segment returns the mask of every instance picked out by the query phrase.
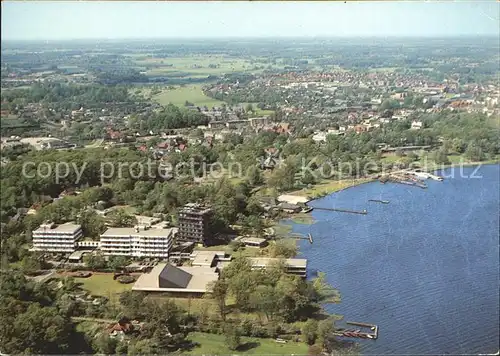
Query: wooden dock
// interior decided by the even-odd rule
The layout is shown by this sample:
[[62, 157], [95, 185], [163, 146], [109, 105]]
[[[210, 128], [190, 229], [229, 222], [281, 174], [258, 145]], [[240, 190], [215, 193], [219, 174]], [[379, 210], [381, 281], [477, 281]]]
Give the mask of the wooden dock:
[[342, 212], [349, 213], [366, 215], [368, 213], [367, 210], [358, 211], [354, 210], [345, 209], [331, 208], [318, 207], [314, 207], [314, 209], [318, 210], [331, 211], [338, 212]]
[[297, 239], [307, 240], [311, 243], [309, 244], [313, 244], [313, 238], [311, 234], [309, 233], [308, 232], [307, 236], [298, 236]]
[[363, 331], [360, 329], [337, 329], [334, 334], [337, 336], [357, 338], [371, 339], [374, 340], [378, 338], [378, 331], [379, 329], [377, 325], [373, 324], [364, 323], [358, 322], [346, 322], [346, 324], [363, 328], [369, 328], [370, 332]]

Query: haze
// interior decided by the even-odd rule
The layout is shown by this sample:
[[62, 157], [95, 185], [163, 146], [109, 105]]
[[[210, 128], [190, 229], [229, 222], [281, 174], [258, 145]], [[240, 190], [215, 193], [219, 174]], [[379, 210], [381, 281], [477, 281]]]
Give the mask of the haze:
[[446, 2], [338, 2], [334, 3], [292, 2], [178, 2], [174, 3], [156, 2], [59, 2], [2, 2], [2, 36], [4, 40], [44, 40], [105, 38], [109, 39], [130, 38], [198, 38], [202, 37], [325, 36], [452, 36], [499, 35], [499, 3], [494, 1]]

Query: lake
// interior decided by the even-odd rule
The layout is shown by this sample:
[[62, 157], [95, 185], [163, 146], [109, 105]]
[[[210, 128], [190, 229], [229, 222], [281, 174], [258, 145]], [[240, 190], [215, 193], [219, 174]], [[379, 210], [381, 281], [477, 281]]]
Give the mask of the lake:
[[[329, 312], [344, 315], [346, 320], [377, 324], [380, 330], [378, 340], [360, 340], [362, 354], [458, 354], [497, 353], [499, 346], [499, 165], [483, 165], [476, 172], [476, 167], [465, 167], [448, 169], [436, 173], [450, 177], [442, 182], [427, 180], [428, 189], [395, 184], [368, 183], [342, 191], [311, 202], [310, 206], [343, 208], [357, 210], [367, 209], [368, 215], [362, 215], [314, 210], [312, 216], [316, 222], [312, 225], [292, 224], [294, 232], [314, 235], [314, 244], [301, 240], [299, 257], [308, 259], [308, 269], [326, 272], [328, 282], [341, 291], [342, 303], [325, 307]], [[370, 203], [368, 199], [390, 200], [390, 204]]]

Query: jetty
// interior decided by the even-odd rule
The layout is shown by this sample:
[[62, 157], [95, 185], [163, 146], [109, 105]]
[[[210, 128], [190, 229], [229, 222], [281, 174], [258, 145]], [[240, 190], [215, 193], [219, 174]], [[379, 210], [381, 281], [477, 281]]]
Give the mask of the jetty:
[[311, 243], [309, 244], [313, 244], [313, 239], [312, 234], [309, 233], [305, 236], [300, 235], [295, 237], [296, 239], [307, 240]]
[[[358, 322], [346, 322], [346, 324], [363, 328], [366, 330], [364, 332], [360, 329], [355, 329], [339, 328], [333, 333], [337, 336], [357, 338], [371, 339], [374, 340], [378, 338], [378, 331], [379, 329], [377, 325], [373, 324], [364, 323]], [[367, 328], [370, 331], [366, 331]]]
[[398, 173], [393, 173], [387, 176], [382, 177], [379, 179], [381, 183], [391, 182], [395, 183], [402, 184], [419, 187], [419, 188], [426, 189], [427, 185], [423, 182], [421, 178], [407, 172], [396, 172]]
[[408, 171], [408, 173], [413, 175], [416, 177], [423, 179], [430, 179], [438, 181], [443, 181], [444, 179], [443, 177], [435, 175], [430, 173], [418, 171]]
[[385, 204], [389, 204], [389, 201], [387, 200], [382, 200], [372, 199], [367, 200], [370, 202], [375, 202]]
[[368, 213], [366, 209], [361, 211], [345, 209], [332, 208], [320, 207], [314, 207], [314, 209], [319, 210], [329, 211], [340, 212], [349, 213], [366, 215]]
[[395, 183], [408, 185], [411, 186], [415, 186], [424, 189], [428, 188], [426, 187], [428, 186], [423, 183], [416, 182], [401, 180], [394, 180], [393, 182]]

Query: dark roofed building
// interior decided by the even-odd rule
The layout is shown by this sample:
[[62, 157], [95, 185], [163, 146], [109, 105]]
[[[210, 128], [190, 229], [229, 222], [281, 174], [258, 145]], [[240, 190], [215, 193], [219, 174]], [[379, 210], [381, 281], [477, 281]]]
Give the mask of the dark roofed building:
[[209, 289], [212, 283], [218, 280], [219, 276], [215, 268], [205, 267], [180, 267], [174, 266], [169, 263], [160, 263], [151, 270], [151, 272], [141, 275], [135, 283], [131, 290], [150, 292], [166, 292], [181, 296], [196, 295], [200, 295], [206, 293]]
[[185, 271], [181, 269], [170, 264], [167, 264], [164, 268], [159, 275], [159, 288], [186, 288], [188, 285], [192, 277], [192, 275]]

